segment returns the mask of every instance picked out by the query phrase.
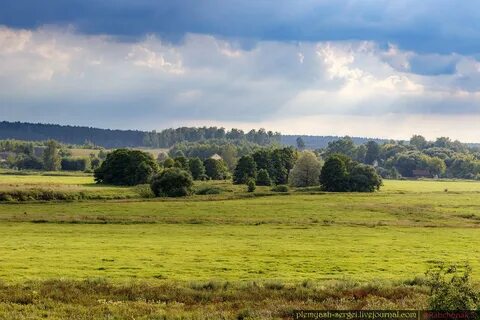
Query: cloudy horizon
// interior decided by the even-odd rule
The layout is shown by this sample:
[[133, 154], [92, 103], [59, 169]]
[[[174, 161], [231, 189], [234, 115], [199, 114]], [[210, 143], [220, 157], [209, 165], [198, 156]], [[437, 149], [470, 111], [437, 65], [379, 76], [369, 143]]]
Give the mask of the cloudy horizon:
[[35, 1], [4, 0], [0, 7], [0, 120], [53, 123], [119, 129], [160, 130], [168, 127], [213, 125], [246, 129], [262, 127], [285, 134], [342, 135], [405, 139], [419, 133], [430, 139], [444, 135], [467, 142], [479, 142], [478, 125], [480, 118], [480, 10], [477, 5], [450, 1], [301, 1], [180, 1], [107, 1], [97, 4], [93, 1], [52, 1], [48, 8]]

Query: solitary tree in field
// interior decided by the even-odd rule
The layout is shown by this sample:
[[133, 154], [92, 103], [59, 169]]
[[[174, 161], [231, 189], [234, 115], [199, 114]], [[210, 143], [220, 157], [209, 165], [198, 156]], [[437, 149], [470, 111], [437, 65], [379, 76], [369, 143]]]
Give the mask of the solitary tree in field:
[[314, 186], [319, 184], [319, 178], [321, 167], [321, 163], [313, 152], [306, 151], [301, 153], [293, 168], [290, 173], [289, 180], [290, 185], [297, 187], [303, 187]]
[[61, 166], [61, 159], [59, 155], [59, 145], [56, 141], [52, 140], [50, 140], [46, 143], [46, 147], [43, 153], [43, 161], [44, 169], [50, 171], [55, 171], [60, 170]]

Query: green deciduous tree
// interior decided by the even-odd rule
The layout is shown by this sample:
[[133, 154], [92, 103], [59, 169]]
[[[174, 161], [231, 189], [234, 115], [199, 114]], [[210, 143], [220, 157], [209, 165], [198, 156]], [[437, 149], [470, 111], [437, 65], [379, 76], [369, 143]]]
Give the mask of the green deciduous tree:
[[345, 158], [339, 155], [332, 155], [326, 160], [324, 165], [322, 168], [320, 176], [320, 182], [322, 186], [326, 191], [337, 192], [343, 192], [348, 190], [347, 166], [345, 162]]
[[189, 169], [192, 176], [194, 180], [198, 180], [202, 178], [205, 173], [205, 167], [202, 160], [200, 158], [196, 157], [195, 158], [189, 159]]
[[233, 182], [236, 184], [245, 184], [249, 178], [251, 178], [256, 179], [257, 171], [257, 167], [255, 162], [252, 156], [244, 156], [240, 158], [234, 171], [233, 178]]
[[254, 192], [256, 188], [256, 183], [254, 178], [250, 177], [251, 178], [248, 178], [246, 182], [247, 186], [247, 192]]
[[319, 178], [321, 167], [321, 163], [313, 152], [306, 151], [301, 153], [293, 168], [290, 173], [289, 180], [290, 185], [297, 187], [303, 187], [314, 186], [319, 184]]
[[372, 192], [379, 189], [382, 184], [382, 179], [373, 166], [363, 164], [355, 162], [343, 155], [337, 154], [338, 155], [333, 155], [327, 159], [322, 169], [320, 176], [320, 182], [322, 186], [326, 191], [337, 192]]
[[180, 168], [180, 169], [188, 171], [189, 169], [189, 163], [188, 159], [184, 156], [179, 156], [174, 159], [174, 167]]
[[271, 186], [272, 182], [270, 178], [270, 176], [267, 170], [265, 169], [260, 169], [258, 172], [256, 180], [256, 185], [261, 186]]
[[168, 158], [163, 161], [163, 167], [165, 168], [169, 168], [174, 167], [175, 163], [174, 159], [170, 158]]
[[158, 166], [151, 154], [136, 150], [122, 149], [118, 149], [108, 154], [106, 159], [98, 169], [96, 169], [94, 174], [96, 182], [117, 185], [134, 185], [147, 183], [153, 175], [158, 172]]
[[409, 143], [410, 145], [415, 147], [416, 149], [421, 150], [425, 149], [428, 145], [428, 142], [423, 136], [419, 135], [413, 135], [410, 140]]
[[229, 173], [228, 174], [228, 169], [224, 161], [210, 158], [206, 159], [205, 158], [204, 164], [205, 168], [205, 172], [208, 177], [213, 180], [223, 180], [227, 178]]
[[382, 184], [382, 179], [376, 171], [375, 168], [369, 165], [360, 164], [356, 164], [349, 173], [348, 182], [348, 190], [354, 192], [374, 192], [375, 190], [379, 190]]
[[335, 154], [342, 154], [352, 159], [356, 158], [356, 147], [353, 141], [350, 137], [347, 136], [342, 138], [335, 141], [329, 142], [327, 147], [325, 151], [324, 157], [328, 157]]
[[370, 165], [374, 164], [374, 162], [378, 160], [380, 155], [380, 147], [378, 143], [374, 141], [368, 141], [366, 145], [365, 163]]
[[50, 171], [57, 171], [61, 169], [61, 158], [59, 154], [60, 145], [56, 141], [52, 140], [50, 140], [46, 143], [46, 147], [43, 152], [43, 165], [45, 170]]

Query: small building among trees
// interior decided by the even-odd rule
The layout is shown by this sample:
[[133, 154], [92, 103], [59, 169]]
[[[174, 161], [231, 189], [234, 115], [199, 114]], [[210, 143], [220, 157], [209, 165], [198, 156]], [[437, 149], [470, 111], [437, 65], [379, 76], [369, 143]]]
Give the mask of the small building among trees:
[[223, 160], [223, 158], [219, 155], [217, 153], [213, 154], [210, 158], [216, 160]]

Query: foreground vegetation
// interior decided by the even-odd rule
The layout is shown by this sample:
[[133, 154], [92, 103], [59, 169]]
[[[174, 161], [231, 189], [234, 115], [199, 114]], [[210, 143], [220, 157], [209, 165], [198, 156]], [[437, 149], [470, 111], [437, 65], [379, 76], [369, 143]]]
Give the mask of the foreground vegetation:
[[294, 309], [376, 309], [380, 308], [415, 309], [426, 309], [429, 291], [423, 286], [413, 286], [409, 283], [377, 283], [365, 284], [349, 281], [334, 281], [319, 283], [309, 281], [293, 284], [287, 284], [276, 281], [235, 283], [222, 281], [170, 282], [155, 283], [135, 282], [116, 284], [99, 279], [83, 281], [53, 280], [40, 282], [36, 281], [19, 284], [0, 284], [0, 318], [11, 319], [35, 319], [47, 317], [51, 319], [278, 319], [290, 317]]

